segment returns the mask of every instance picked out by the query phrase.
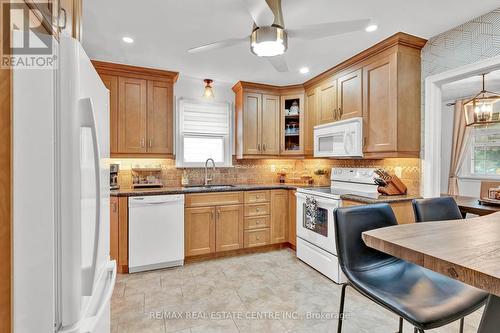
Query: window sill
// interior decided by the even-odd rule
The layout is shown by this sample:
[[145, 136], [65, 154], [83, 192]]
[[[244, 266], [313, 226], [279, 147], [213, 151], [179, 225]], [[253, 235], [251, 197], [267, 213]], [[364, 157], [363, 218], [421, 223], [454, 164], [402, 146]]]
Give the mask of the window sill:
[[500, 181], [500, 176], [478, 176], [470, 175], [467, 175], [463, 176], [459, 176], [458, 178], [459, 180], [472, 181], [483, 181], [481, 180], [488, 181]]

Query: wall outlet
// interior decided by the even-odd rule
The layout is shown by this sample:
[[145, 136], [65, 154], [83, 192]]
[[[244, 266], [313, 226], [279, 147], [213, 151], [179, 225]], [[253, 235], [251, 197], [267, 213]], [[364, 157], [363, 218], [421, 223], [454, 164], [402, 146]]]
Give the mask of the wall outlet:
[[395, 167], [394, 169], [395, 175], [399, 178], [403, 177], [402, 176], [402, 167]]
[[274, 164], [270, 166], [272, 167], [270, 168], [271, 170], [271, 172], [275, 172], [276, 171], [276, 167]]

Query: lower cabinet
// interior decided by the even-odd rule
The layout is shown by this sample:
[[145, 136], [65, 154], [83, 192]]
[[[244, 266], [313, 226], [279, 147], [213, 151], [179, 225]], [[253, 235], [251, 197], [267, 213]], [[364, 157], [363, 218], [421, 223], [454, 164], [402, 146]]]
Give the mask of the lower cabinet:
[[288, 203], [289, 199], [288, 194], [288, 190], [271, 190], [271, 214], [270, 237], [270, 242], [274, 244], [287, 242], [288, 238]]
[[[398, 224], [406, 224], [415, 222], [414, 212], [413, 210], [412, 201], [400, 201], [398, 202], [391, 202], [390, 205], [392, 209], [397, 220]], [[362, 205], [366, 205], [365, 203], [349, 200], [342, 200], [341, 207], [355, 206]]]
[[185, 208], [185, 256], [191, 256], [212, 253], [216, 252], [216, 246], [215, 242], [216, 238], [215, 229], [215, 207], [203, 207], [199, 208]]
[[243, 205], [235, 205], [233, 206], [226, 206], [216, 207], [216, 252], [235, 250], [243, 248]]
[[185, 222], [185, 256], [187, 257], [210, 254], [269, 245], [289, 242], [289, 190], [262, 190], [239, 192], [230, 192], [191, 194], [186, 195]]
[[221, 206], [194, 208], [185, 208], [185, 256], [193, 256], [239, 249], [243, 247], [243, 205], [232, 205], [228, 206]]

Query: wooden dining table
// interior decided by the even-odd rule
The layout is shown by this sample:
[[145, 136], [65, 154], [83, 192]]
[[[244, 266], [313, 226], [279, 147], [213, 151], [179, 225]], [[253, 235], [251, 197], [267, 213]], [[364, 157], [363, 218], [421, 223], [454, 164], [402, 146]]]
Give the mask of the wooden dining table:
[[490, 294], [479, 328], [478, 333], [500, 333], [500, 211], [489, 215], [468, 219], [406, 224], [371, 230], [363, 233], [362, 237], [367, 246], [403, 259], [467, 284], [486, 291]]

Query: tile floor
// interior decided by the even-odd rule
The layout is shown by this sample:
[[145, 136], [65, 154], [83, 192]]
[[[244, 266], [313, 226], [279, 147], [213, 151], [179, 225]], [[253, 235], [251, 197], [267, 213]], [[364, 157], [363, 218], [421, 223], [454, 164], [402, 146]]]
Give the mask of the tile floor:
[[[276, 251], [232, 257], [190, 264], [183, 267], [126, 275], [119, 275], [112, 300], [112, 333], [138, 332], [219, 333], [231, 332], [240, 333], [271, 332], [275, 333], [288, 332], [336, 332], [337, 319], [333, 318], [337, 312], [340, 298], [340, 287], [296, 258], [293, 251], [287, 249]], [[346, 312], [348, 316], [344, 323], [344, 333], [383, 333], [396, 332], [398, 323], [396, 316], [369, 301], [349, 288], [346, 300]], [[466, 318], [465, 332], [476, 332], [481, 310]], [[456, 333], [458, 329], [458, 322], [429, 332]], [[413, 332], [412, 327], [406, 323], [405, 332]]]

